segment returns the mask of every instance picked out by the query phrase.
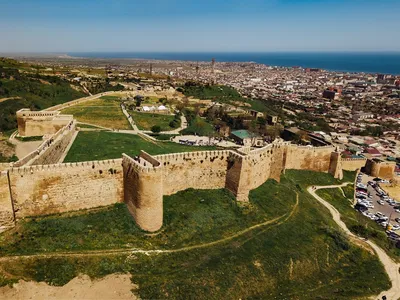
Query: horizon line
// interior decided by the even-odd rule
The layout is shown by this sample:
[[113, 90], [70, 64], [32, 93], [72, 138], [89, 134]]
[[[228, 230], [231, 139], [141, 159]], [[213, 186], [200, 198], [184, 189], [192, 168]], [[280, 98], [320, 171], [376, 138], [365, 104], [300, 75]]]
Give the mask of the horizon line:
[[153, 50], [141, 50], [137, 51], [133, 50], [92, 50], [88, 51], [82, 50], [75, 50], [73, 51], [4, 51], [0, 51], [0, 54], [46, 54], [61, 55], [65, 55], [69, 53], [134, 53], [180, 53], [178, 54], [187, 53], [240, 53], [400, 53], [400, 50], [247, 50], [243, 51], [239, 50], [217, 50], [195, 51], [194, 50], [184, 51], [167, 50], [163, 51]]

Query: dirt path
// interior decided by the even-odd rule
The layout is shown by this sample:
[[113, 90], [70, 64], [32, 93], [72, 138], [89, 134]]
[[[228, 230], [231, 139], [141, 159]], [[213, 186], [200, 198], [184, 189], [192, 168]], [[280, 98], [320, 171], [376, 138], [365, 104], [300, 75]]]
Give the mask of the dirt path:
[[131, 289], [137, 289], [137, 286], [133, 285], [129, 275], [111, 274], [99, 280], [92, 280], [86, 275], [77, 276], [65, 285], [60, 287], [55, 286], [51, 286], [43, 282], [24, 281], [20, 280], [18, 283], [14, 284], [12, 288], [7, 286], [0, 288], [0, 299], [25, 300], [25, 299], [40, 300], [44, 299], [48, 300], [77, 299], [110, 300], [112, 299], [133, 300], [138, 298], [132, 293]]
[[177, 253], [199, 249], [217, 245], [225, 242], [230, 241], [256, 229], [269, 225], [278, 226], [284, 223], [291, 218], [297, 209], [299, 202], [298, 194], [296, 192], [296, 202], [293, 206], [290, 212], [278, 217], [252, 226], [245, 229], [225, 238], [207, 243], [189, 246], [175, 249], [157, 250], [146, 250], [133, 248], [127, 249], [96, 250], [76, 252], [56, 252], [26, 255], [22, 255], [6, 256], [0, 257], [0, 262], [7, 261], [25, 259], [29, 259], [33, 257], [37, 258], [70, 257], [99, 256], [109, 255], [134, 254], [143, 254], [147, 255], [169, 253]]
[[343, 197], [347, 199], [347, 196], [346, 196], [342, 187], [339, 187], [340, 190], [343, 196]]
[[378, 297], [378, 299], [382, 299], [383, 296], [386, 296], [388, 300], [396, 299], [400, 299], [400, 276], [399, 272], [400, 264], [396, 264], [386, 253], [386, 252], [379, 247], [374, 243], [368, 240], [365, 240], [353, 234], [347, 227], [345, 223], [341, 220], [339, 211], [328, 202], [320, 197], [316, 194], [316, 190], [323, 189], [335, 188], [339, 188], [347, 185], [351, 183], [345, 183], [341, 185], [307, 187], [308, 191], [313, 197], [327, 208], [333, 216], [333, 220], [338, 224], [349, 237], [359, 240], [373, 248], [383, 265], [391, 281], [392, 285], [391, 289], [387, 291], [382, 292]]

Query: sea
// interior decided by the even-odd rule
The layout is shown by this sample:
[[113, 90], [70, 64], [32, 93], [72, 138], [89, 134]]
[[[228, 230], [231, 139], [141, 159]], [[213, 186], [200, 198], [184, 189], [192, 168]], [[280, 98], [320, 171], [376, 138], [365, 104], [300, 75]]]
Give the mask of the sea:
[[227, 52], [186, 52], [182, 53], [176, 52], [74, 52], [66, 54], [73, 57], [95, 58], [136, 59], [173, 60], [192, 61], [211, 61], [212, 57], [218, 62], [254, 62], [271, 66], [317, 68], [333, 71], [344, 72], [354, 72], [377, 73], [400, 75], [400, 52], [271, 52], [267, 53], [243, 52], [239, 53]]

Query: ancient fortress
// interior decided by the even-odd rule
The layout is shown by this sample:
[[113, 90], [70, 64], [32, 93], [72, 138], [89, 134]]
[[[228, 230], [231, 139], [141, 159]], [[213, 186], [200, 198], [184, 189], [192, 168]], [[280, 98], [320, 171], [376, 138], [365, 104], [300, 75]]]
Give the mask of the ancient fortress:
[[[333, 146], [315, 147], [293, 145], [287, 142], [277, 141], [257, 150], [243, 149], [237, 151], [227, 150], [203, 151], [152, 156], [142, 151], [138, 157], [133, 158], [123, 154], [121, 159], [72, 163], [58, 163], [69, 143], [75, 130], [75, 120], [67, 118], [64, 126], [46, 140], [38, 149], [12, 165], [0, 164], [1, 173], [0, 178], [0, 226], [10, 226], [17, 220], [25, 217], [51, 214], [109, 205], [118, 202], [125, 202], [136, 222], [144, 230], [152, 232], [159, 230], [163, 223], [163, 197], [189, 188], [200, 189], [227, 189], [240, 201], [248, 201], [249, 191], [261, 185], [270, 178], [279, 181], [281, 174], [288, 169], [310, 170], [332, 174], [336, 178], [341, 178], [343, 169], [351, 169], [361, 164], [365, 165], [366, 161], [342, 161], [340, 154]], [[31, 127], [39, 128], [38, 123], [42, 124], [43, 132], [54, 130], [50, 117], [58, 121], [65, 118], [56, 113], [50, 116], [41, 116], [50, 112], [35, 112], [36, 116], [24, 111], [27, 122], [20, 118], [17, 125], [24, 127], [25, 132], [35, 132]]]

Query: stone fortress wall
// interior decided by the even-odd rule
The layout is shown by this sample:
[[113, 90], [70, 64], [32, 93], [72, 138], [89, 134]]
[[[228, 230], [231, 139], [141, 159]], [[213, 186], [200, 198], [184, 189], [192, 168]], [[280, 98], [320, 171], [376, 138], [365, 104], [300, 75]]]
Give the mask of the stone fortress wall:
[[16, 162], [11, 165], [16, 167], [32, 165], [36, 165], [53, 164], [58, 163], [72, 139], [76, 128], [76, 122], [73, 120], [68, 123], [62, 128], [53, 135], [49, 136], [37, 149], [27, 155]]
[[72, 115], [64, 115], [60, 114], [60, 111], [32, 111], [29, 109], [22, 109], [16, 112], [18, 128], [19, 135], [25, 137], [36, 136], [40, 136], [57, 133], [61, 129], [74, 120]]
[[354, 171], [359, 170], [364, 167], [365, 167], [367, 160], [366, 158], [342, 158], [342, 168], [343, 170]]
[[239, 201], [248, 201], [249, 192], [264, 183], [267, 179], [272, 178], [279, 181], [282, 173], [287, 169], [299, 169], [328, 172], [337, 177], [341, 177], [340, 155], [333, 146], [317, 147], [303, 147], [295, 146], [285, 142], [275, 142], [263, 148], [251, 151], [246, 156], [230, 150], [218, 151], [208, 151], [151, 156], [144, 152], [134, 159], [124, 155], [122, 164], [124, 176], [124, 199], [137, 223], [144, 230], [153, 232], [161, 229], [163, 214], [163, 196], [172, 194], [189, 188], [200, 189], [216, 189], [225, 188], [232, 192]]
[[[76, 121], [65, 118], [56, 111], [31, 112], [21, 109], [19, 121], [24, 130], [33, 125], [25, 121], [30, 118], [38, 118], [40, 133], [51, 133], [58, 125], [56, 118], [69, 120], [36, 150], [1, 173], [0, 180], [0, 227], [10, 220], [13, 222], [18, 219], [30, 216], [44, 215], [85, 209], [108, 205], [119, 202], [125, 202], [138, 225], [144, 230], [152, 232], [159, 230], [163, 223], [163, 197], [189, 188], [200, 189], [218, 189], [225, 188], [234, 194], [238, 201], [248, 201], [250, 190], [257, 188], [270, 178], [280, 181], [280, 175], [288, 169], [310, 170], [332, 174], [336, 178], [341, 178], [343, 165], [340, 155], [333, 146], [314, 147], [294, 145], [278, 140], [262, 148], [254, 149], [203, 151], [152, 156], [142, 151], [138, 157], [132, 158], [124, 154], [122, 159], [75, 163], [57, 164], [73, 137]], [[372, 168], [377, 173], [388, 173], [390, 168], [375, 163]], [[46, 126], [47, 118], [52, 118], [56, 126]], [[352, 169], [355, 167], [345, 160], [345, 169]]]
[[[239, 201], [248, 201], [249, 191], [263, 184], [267, 179], [272, 178], [279, 181], [281, 174], [287, 169], [304, 169], [330, 173], [337, 177], [341, 177], [340, 157], [333, 147], [299, 147], [283, 142], [275, 142], [263, 148], [250, 151], [247, 155], [228, 150], [204, 151], [151, 156], [143, 151], [137, 159], [123, 155], [122, 159], [89, 162], [37, 165], [14, 167], [2, 172], [0, 179], [0, 210], [10, 218], [15, 213], [16, 219], [32, 216], [44, 215], [97, 207], [125, 201], [137, 224], [144, 230], [155, 231], [161, 228], [163, 220], [163, 197], [188, 188], [203, 189], [215, 189], [226, 188], [234, 194]], [[336, 161], [333, 157], [339, 157]]]
[[50, 107], [46, 109], [42, 110], [42, 112], [47, 112], [58, 111], [64, 109], [68, 107], [87, 102], [88, 101], [94, 100], [103, 96], [119, 94], [124, 94], [128, 92], [124, 91], [117, 91], [119, 92], [111, 91], [107, 91], [109, 92], [105, 92], [85, 97], [74, 100], [57, 105]]
[[365, 166], [366, 173], [369, 174], [374, 177], [378, 177], [386, 179], [393, 179], [396, 166], [395, 162], [384, 161], [379, 159], [368, 159]]
[[8, 173], [7, 171], [4, 171], [0, 172], [0, 230], [5, 229], [14, 225], [14, 210], [12, 204], [10, 192]]
[[[11, 198], [14, 205], [15, 213], [17, 219], [29, 216], [45, 215], [104, 206], [123, 201], [123, 187], [121, 159], [116, 160], [94, 161], [75, 163], [69, 163], [48, 165], [28, 166], [12, 168], [2, 173], [8, 173], [9, 179], [7, 183], [3, 180], [0, 189], [0, 203], [11, 203]], [[10, 186], [11, 195], [7, 193], [5, 186]], [[8, 201], [4, 198], [8, 197]]]

